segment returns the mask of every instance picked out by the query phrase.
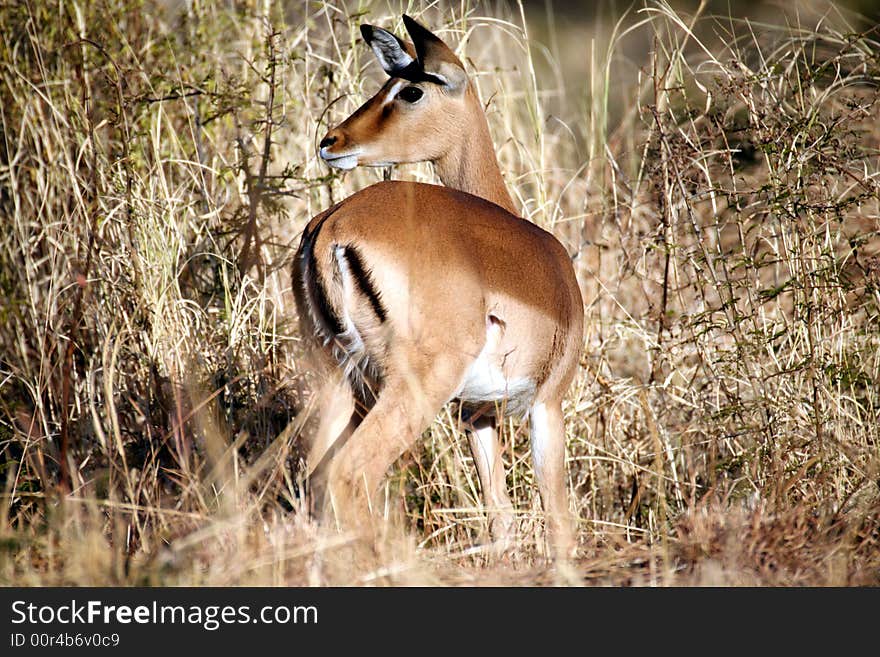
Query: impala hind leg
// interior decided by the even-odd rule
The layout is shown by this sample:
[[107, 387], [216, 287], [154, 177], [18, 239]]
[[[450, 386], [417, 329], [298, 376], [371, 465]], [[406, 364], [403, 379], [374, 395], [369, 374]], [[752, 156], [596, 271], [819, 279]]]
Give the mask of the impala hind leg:
[[349, 383], [341, 371], [334, 371], [319, 391], [317, 403], [318, 426], [310, 445], [306, 461], [307, 475], [310, 479], [324, 460], [333, 453], [338, 443], [342, 443], [353, 428], [351, 424], [355, 421], [355, 400]]
[[320, 513], [325, 507], [329, 466], [335, 455], [347, 441], [360, 424], [368, 409], [353, 393], [351, 385], [342, 372], [334, 372], [318, 394], [318, 426], [310, 445], [306, 462], [306, 475], [308, 483], [309, 497], [313, 512]]
[[565, 432], [561, 400], [552, 400], [544, 403], [537, 403], [530, 409], [530, 432], [532, 456], [542, 504], [544, 510], [547, 541], [551, 553], [555, 559], [563, 561], [574, 555], [576, 544], [569, 510], [565, 479]]
[[514, 544], [516, 527], [514, 509], [507, 492], [505, 472], [495, 418], [484, 416], [470, 422], [467, 433], [471, 451], [478, 473], [485, 508], [489, 518], [489, 527], [495, 550], [499, 555], [510, 549]]
[[332, 505], [339, 527], [356, 527], [364, 524], [371, 516], [381, 516], [383, 512], [380, 493], [388, 468], [412, 445], [454, 392], [460, 373], [456, 373], [445, 380], [431, 374], [423, 378], [433, 383], [430, 391], [413, 382], [416, 378], [388, 378], [375, 404], [354, 432], [336, 454], [329, 465], [328, 478], [329, 503]]

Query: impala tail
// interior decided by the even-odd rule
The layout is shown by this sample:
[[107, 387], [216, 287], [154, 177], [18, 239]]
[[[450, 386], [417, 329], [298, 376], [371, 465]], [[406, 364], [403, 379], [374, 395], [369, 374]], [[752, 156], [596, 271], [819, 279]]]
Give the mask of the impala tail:
[[356, 326], [354, 318], [357, 314], [367, 315], [365, 322], [370, 329], [380, 330], [388, 318], [380, 294], [373, 283], [371, 274], [357, 247], [353, 245], [332, 244], [326, 253], [316, 253], [315, 244], [324, 223], [338, 209], [338, 205], [315, 218], [304, 230], [294, 266], [293, 289], [301, 324], [311, 339], [319, 343], [343, 373], [362, 408], [370, 408], [375, 398], [375, 391], [382, 385], [382, 373], [379, 362], [368, 353], [362, 327]]

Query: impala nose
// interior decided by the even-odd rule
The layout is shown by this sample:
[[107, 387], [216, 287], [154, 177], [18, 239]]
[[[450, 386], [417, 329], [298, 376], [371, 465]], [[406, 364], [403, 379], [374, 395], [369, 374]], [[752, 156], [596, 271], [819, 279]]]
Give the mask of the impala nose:
[[359, 151], [356, 149], [351, 149], [345, 133], [335, 127], [334, 129], [328, 132], [320, 142], [319, 155], [326, 163], [332, 167], [345, 170], [351, 169], [357, 166]]

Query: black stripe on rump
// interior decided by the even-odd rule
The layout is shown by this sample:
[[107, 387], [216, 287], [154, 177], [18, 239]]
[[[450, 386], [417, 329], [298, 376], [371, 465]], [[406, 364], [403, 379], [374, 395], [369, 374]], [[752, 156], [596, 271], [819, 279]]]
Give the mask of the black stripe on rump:
[[371, 273], [366, 268], [362, 258], [358, 251], [352, 246], [345, 246], [343, 249], [343, 255], [347, 261], [351, 272], [361, 293], [366, 296], [375, 314], [382, 324], [386, 321], [387, 313], [382, 303], [380, 294], [376, 289], [371, 277]]
[[318, 271], [314, 249], [314, 245], [321, 228], [328, 217], [333, 214], [334, 209], [326, 215], [315, 227], [311, 232], [304, 232], [301, 242], [299, 256], [299, 264], [302, 284], [311, 313], [323, 325], [316, 328], [330, 331], [331, 335], [325, 337], [329, 338], [344, 333], [344, 328], [340, 319], [329, 302]]

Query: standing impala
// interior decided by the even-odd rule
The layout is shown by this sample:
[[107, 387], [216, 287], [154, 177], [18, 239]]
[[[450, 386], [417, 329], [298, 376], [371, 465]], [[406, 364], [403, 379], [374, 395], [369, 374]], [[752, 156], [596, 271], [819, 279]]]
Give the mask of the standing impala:
[[562, 401], [579, 361], [583, 328], [583, 302], [568, 253], [551, 234], [520, 218], [503, 182], [481, 103], [459, 59], [440, 39], [406, 15], [403, 20], [413, 44], [382, 29], [363, 24], [360, 31], [390, 78], [378, 93], [320, 141], [320, 155], [331, 167], [346, 168], [432, 161], [444, 186], [398, 181], [378, 183], [356, 193], [313, 218], [304, 230], [294, 266], [294, 291], [304, 334], [318, 342], [335, 367], [337, 378], [308, 456], [308, 471], [343, 526], [359, 523], [373, 511], [387, 469], [422, 433], [447, 401], [459, 399], [494, 538], [500, 546], [510, 545], [515, 527], [495, 425], [496, 411], [529, 415], [532, 455], [552, 552], [563, 559], [575, 548], [565, 483], [565, 442]]

